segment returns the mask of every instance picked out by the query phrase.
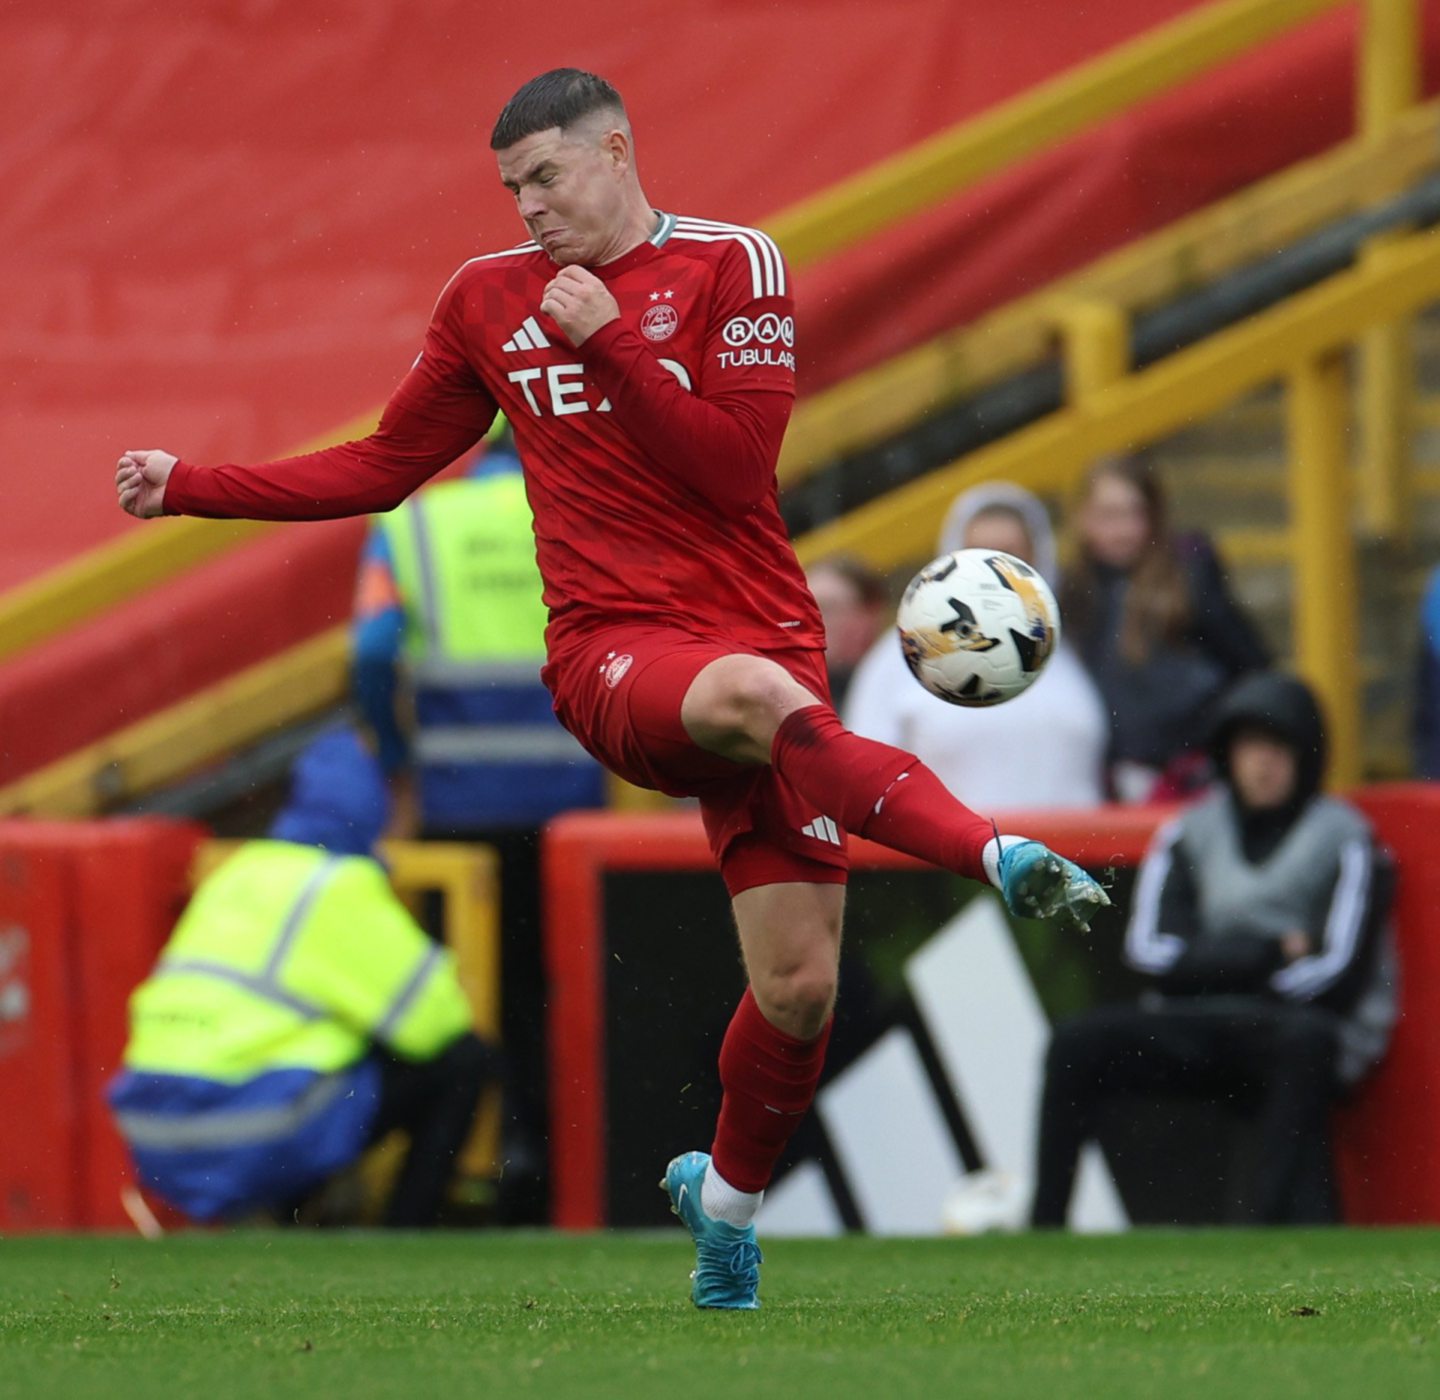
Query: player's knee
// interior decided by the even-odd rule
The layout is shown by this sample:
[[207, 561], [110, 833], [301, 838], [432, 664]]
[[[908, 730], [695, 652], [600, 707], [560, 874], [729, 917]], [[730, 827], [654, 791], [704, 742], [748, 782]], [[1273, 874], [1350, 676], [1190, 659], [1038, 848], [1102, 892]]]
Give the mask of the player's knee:
[[710, 727], [740, 733], [762, 733], [772, 731], [783, 715], [793, 708], [801, 687], [781, 666], [765, 658], [737, 655], [715, 664], [696, 700], [697, 718]]
[[778, 664], [759, 658], [754, 658], [753, 663], [738, 667], [731, 683], [729, 704], [745, 723], [766, 719], [782, 714], [792, 699], [797, 683]]
[[753, 990], [762, 1013], [776, 1027], [801, 1040], [811, 1039], [820, 1033], [833, 1010], [837, 984], [834, 969], [818, 967], [803, 967], [754, 980]]

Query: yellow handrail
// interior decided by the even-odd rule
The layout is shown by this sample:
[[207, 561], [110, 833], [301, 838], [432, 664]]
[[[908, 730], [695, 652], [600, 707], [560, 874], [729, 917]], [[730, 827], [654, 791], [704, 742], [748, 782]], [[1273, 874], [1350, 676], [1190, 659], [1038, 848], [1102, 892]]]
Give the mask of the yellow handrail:
[[1440, 101], [1430, 101], [1399, 118], [1382, 139], [1358, 138], [1271, 177], [1103, 257], [1076, 272], [798, 402], [785, 436], [777, 469], [782, 488], [792, 487], [826, 464], [892, 437], [949, 403], [972, 394], [1047, 357], [1066, 305], [1097, 298], [1133, 314], [1198, 288], [1337, 219], [1381, 200], [1440, 166]]
[[[1352, 269], [1140, 372], [1109, 380], [1103, 373], [1076, 385], [1069, 406], [1012, 436], [928, 475], [802, 538], [796, 547], [805, 562], [839, 551], [857, 554], [884, 568], [921, 560], [933, 550], [935, 528], [956, 493], [983, 480], [1001, 478], [1039, 489], [1053, 489], [1074, 479], [1088, 464], [1104, 454], [1148, 444], [1261, 385], [1283, 378], [1289, 388], [1294, 631], [1298, 667], [1324, 700], [1331, 733], [1331, 777], [1341, 787], [1359, 781], [1361, 765], [1361, 722], [1355, 637], [1354, 540], [1348, 511], [1349, 465], [1345, 451], [1346, 383], [1339, 352], [1370, 330], [1440, 300], [1440, 230], [1406, 236], [1377, 249]], [[1109, 334], [1101, 320], [1088, 333]]]
[[[116, 539], [87, 552], [79, 558], [0, 595], [0, 664], [27, 647], [81, 622], [279, 526], [276, 522], [178, 518], [129, 529]], [[379, 414], [371, 410], [297, 447], [293, 452], [302, 454], [372, 432]], [[103, 489], [103, 464], [97, 464], [97, 480]]]
[[1371, 259], [1203, 341], [1120, 380], [1022, 430], [897, 489], [801, 537], [795, 545], [804, 564], [833, 553], [854, 553], [880, 568], [891, 569], [927, 558], [932, 549], [937, 524], [957, 493], [983, 481], [1001, 478], [1044, 491], [1068, 484], [1096, 458], [1153, 441], [1254, 388], [1276, 380], [1310, 357], [1349, 343], [1366, 328], [1440, 300], [1440, 230], [1406, 236], [1385, 249], [1385, 257]]
[[1001, 169], [1215, 66], [1316, 15], [1337, 7], [1344, 0], [1226, 0], [1188, 13], [924, 142], [790, 208], [766, 225], [794, 267], [800, 268], [854, 245], [954, 195]]
[[[1174, 20], [1000, 106], [941, 133], [765, 221], [797, 268], [839, 251], [958, 192], [1005, 165], [1073, 135], [1081, 129], [1218, 64], [1347, 0], [1224, 0]], [[128, 542], [116, 542], [0, 598], [0, 660], [235, 545], [251, 531], [229, 532], [196, 522], [173, 522]], [[1361, 0], [1367, 17], [1361, 48], [1358, 103], [1366, 130], [1382, 130], [1413, 97], [1418, 0]], [[321, 441], [353, 435], [350, 427]]]
[[285, 723], [329, 709], [346, 694], [349, 660], [347, 627], [340, 626], [315, 636], [15, 781], [0, 790], [0, 815], [37, 815], [72, 818], [96, 814], [112, 804], [175, 781], [225, 752], [245, 746]]

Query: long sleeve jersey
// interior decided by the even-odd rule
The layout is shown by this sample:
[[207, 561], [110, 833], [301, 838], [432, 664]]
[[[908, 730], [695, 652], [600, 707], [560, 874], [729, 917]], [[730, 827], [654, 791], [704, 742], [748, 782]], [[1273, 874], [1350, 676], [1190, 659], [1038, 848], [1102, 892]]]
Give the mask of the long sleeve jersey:
[[753, 229], [663, 214], [651, 238], [612, 262], [593, 268], [619, 304], [620, 315], [576, 348], [538, 306], [557, 265], [534, 243], [472, 259], [458, 270], [439, 296], [421, 351], [370, 437], [319, 452], [255, 466], [177, 464], [166, 490], [167, 512], [270, 519], [315, 519], [387, 510], [475, 443], [501, 408], [512, 423], [525, 472], [550, 623], [547, 641], [552, 658], [599, 627], [638, 620], [759, 649], [823, 648], [823, 630], [779, 513], [774, 467], [794, 396], [795, 326], [787, 270], [771, 239]]

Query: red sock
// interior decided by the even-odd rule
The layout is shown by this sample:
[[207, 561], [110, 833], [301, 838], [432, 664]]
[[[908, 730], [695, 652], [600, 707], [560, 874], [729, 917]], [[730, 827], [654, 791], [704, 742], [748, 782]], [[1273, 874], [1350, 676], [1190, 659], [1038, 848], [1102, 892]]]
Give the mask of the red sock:
[[766, 1020], [748, 987], [727, 1029], [719, 1059], [723, 1098], [711, 1154], [717, 1173], [737, 1191], [760, 1192], [769, 1182], [778, 1158], [812, 1102], [820, 1076], [831, 1027], [829, 1020], [815, 1040], [801, 1041], [781, 1031]]
[[810, 802], [849, 831], [979, 881], [986, 879], [980, 854], [993, 833], [991, 825], [956, 799], [932, 772], [912, 754], [847, 731], [832, 708], [819, 704], [792, 712], [779, 726], [772, 744], [772, 765]]

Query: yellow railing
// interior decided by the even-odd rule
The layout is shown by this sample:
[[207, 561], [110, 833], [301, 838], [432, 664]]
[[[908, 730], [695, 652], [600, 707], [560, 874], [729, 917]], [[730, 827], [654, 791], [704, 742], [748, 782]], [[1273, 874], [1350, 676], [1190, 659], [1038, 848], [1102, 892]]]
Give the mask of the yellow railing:
[[348, 678], [348, 630], [343, 625], [309, 639], [34, 772], [0, 789], [0, 815], [39, 815], [70, 818], [89, 816], [179, 779], [218, 756], [243, 747], [286, 724], [329, 709], [345, 697]]
[[896, 436], [949, 403], [962, 399], [1046, 359], [1075, 304], [1100, 300], [1133, 314], [1182, 296], [1335, 221], [1372, 205], [1440, 167], [1440, 102], [1432, 101], [1400, 116], [1389, 134], [1377, 140], [1357, 139], [1271, 177], [1121, 249], [1068, 276], [796, 403], [777, 467], [782, 487], [794, 487], [822, 466]]
[[[765, 221], [797, 268], [834, 254], [964, 190], [1005, 165], [1035, 153], [1349, 0], [1225, 0], [1177, 19], [985, 113], [937, 135]], [[229, 548], [250, 533], [196, 522], [172, 522], [107, 546], [0, 599], [0, 660]], [[1413, 100], [1417, 86], [1419, 0], [1358, 0], [1365, 17], [1358, 67], [1358, 120], [1366, 134], [1382, 133]], [[354, 435], [354, 426], [323, 440]]]
[[1097, 457], [1149, 443], [1205, 416], [1246, 392], [1279, 379], [1289, 385], [1293, 584], [1297, 663], [1325, 700], [1333, 728], [1332, 772], [1336, 781], [1349, 785], [1360, 775], [1360, 716], [1353, 642], [1356, 610], [1349, 473], [1343, 428], [1348, 411], [1347, 387], [1336, 356], [1376, 327], [1389, 325], [1440, 299], [1440, 230], [1400, 237], [1375, 250], [1360, 265], [1138, 373], [1124, 373], [1114, 354], [1115, 321], [1100, 308], [1073, 323], [1067, 349], [1073, 369], [1068, 406], [1021, 431], [909, 484], [802, 538], [797, 547], [804, 562], [837, 552], [855, 553], [882, 568], [896, 568], [933, 553], [936, 526], [956, 493], [983, 480], [1004, 479], [1047, 491], [1073, 480]]
[[[117, 539], [90, 551], [76, 560], [0, 596], [0, 663], [27, 647], [97, 615], [279, 526], [273, 522], [179, 518], [130, 529]], [[294, 449], [296, 453], [312, 451], [372, 432], [379, 415], [372, 410]], [[105, 463], [96, 463], [96, 491], [109, 490]]]
[[[951, 197], [988, 176], [1216, 66], [1317, 15], [1338, 7], [1345, 0], [1229, 0], [1193, 11], [944, 132], [797, 205], [766, 225], [793, 265], [799, 268], [852, 246]], [[1361, 69], [1367, 79], [1388, 90], [1392, 62], [1383, 54]], [[1369, 10], [1395, 9], [1387, 0], [1370, 0]], [[1389, 112], [1389, 105], [1378, 95], [1373, 104], [1378, 112]]]

